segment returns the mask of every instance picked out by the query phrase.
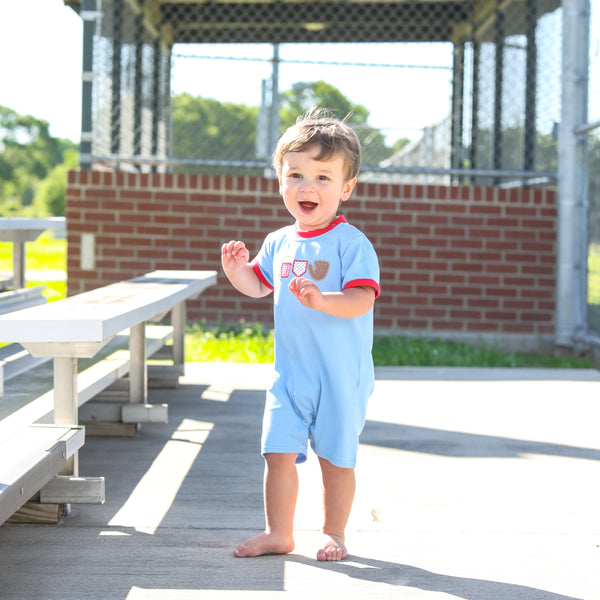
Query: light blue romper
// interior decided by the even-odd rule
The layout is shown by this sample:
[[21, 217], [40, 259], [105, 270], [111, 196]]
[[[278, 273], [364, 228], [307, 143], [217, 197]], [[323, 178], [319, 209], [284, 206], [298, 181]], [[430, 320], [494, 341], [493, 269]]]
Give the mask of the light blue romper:
[[371, 354], [373, 333], [373, 311], [353, 319], [335, 317], [303, 306], [287, 287], [295, 275], [312, 279], [324, 293], [359, 286], [371, 286], [380, 294], [378, 260], [373, 247], [365, 235], [340, 216], [328, 228], [311, 232], [297, 232], [294, 226], [285, 227], [268, 235], [252, 265], [259, 278], [274, 291], [275, 355], [275, 380], [267, 395], [263, 424], [262, 453], [298, 453], [297, 463], [306, 460], [308, 440], [317, 455], [342, 468], [353, 468], [356, 463], [359, 436], [364, 426], [367, 402], [373, 390], [374, 374]]

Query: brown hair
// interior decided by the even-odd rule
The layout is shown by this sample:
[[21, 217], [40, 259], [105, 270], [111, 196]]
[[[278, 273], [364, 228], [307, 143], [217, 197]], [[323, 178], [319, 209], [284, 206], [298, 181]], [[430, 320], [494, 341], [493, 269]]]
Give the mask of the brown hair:
[[282, 168], [284, 155], [289, 152], [302, 152], [316, 146], [320, 147], [320, 152], [315, 160], [328, 160], [339, 153], [343, 156], [346, 182], [357, 176], [361, 159], [361, 148], [359, 140], [355, 132], [346, 122], [349, 115], [342, 120], [333, 117], [328, 111], [321, 109], [312, 109], [298, 118], [296, 124], [288, 128], [281, 137], [273, 155], [273, 167], [279, 176]]

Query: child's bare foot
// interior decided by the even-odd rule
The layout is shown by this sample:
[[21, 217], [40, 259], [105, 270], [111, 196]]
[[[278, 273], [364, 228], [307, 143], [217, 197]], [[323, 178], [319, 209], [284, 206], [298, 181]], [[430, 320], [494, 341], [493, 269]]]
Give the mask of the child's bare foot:
[[322, 561], [337, 561], [345, 559], [348, 553], [342, 537], [331, 535], [326, 535], [324, 546], [317, 553], [317, 560]]
[[254, 557], [269, 554], [285, 554], [293, 551], [295, 547], [293, 539], [285, 539], [270, 533], [264, 532], [251, 538], [237, 547], [233, 552], [234, 556], [239, 557]]

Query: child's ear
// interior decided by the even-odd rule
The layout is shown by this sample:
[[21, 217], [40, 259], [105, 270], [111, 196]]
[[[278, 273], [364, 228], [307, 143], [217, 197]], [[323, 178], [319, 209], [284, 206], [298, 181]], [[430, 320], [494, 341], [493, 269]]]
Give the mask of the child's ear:
[[340, 200], [343, 202], [347, 200], [350, 196], [357, 182], [357, 178], [353, 177], [352, 179], [347, 181], [344, 185], [342, 190], [342, 194]]

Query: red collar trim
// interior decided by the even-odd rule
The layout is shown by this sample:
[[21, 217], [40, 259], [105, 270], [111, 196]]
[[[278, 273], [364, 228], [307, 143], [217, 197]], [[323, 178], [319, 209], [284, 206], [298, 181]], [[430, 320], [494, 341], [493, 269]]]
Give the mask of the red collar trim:
[[341, 223], [347, 223], [346, 219], [343, 215], [339, 215], [330, 225], [324, 228], [315, 230], [307, 231], [300, 231], [296, 229], [296, 234], [300, 237], [305, 238], [309, 238], [316, 237], [325, 233], [331, 230]]

